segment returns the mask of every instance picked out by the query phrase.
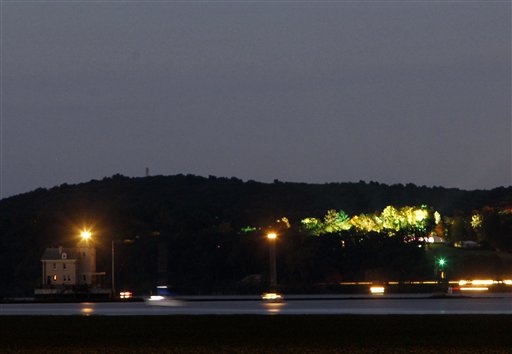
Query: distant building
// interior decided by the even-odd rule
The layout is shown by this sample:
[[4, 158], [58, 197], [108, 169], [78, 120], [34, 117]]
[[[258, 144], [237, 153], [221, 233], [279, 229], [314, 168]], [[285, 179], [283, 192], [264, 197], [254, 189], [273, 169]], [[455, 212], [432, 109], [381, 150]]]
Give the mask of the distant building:
[[107, 296], [110, 294], [110, 289], [103, 289], [100, 281], [105, 272], [97, 272], [96, 267], [96, 251], [95, 247], [86, 243], [82, 243], [75, 247], [60, 247], [46, 248], [41, 258], [42, 268], [42, 279], [41, 288], [35, 290], [35, 295], [49, 297], [71, 295], [75, 296], [81, 294]]
[[56, 287], [75, 286], [79, 285], [90, 286], [96, 285], [96, 251], [94, 247], [88, 246], [83, 247], [69, 248], [60, 247], [56, 248], [46, 248], [41, 259], [42, 265], [42, 287]]

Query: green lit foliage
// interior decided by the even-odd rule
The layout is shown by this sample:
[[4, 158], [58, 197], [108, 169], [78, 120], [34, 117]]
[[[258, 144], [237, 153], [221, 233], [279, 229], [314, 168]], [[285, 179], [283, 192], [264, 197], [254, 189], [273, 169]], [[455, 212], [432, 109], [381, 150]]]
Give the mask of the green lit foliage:
[[323, 224], [319, 219], [315, 218], [306, 218], [301, 221], [301, 223], [305, 230], [306, 230], [311, 234], [315, 236], [319, 236], [322, 233], [323, 229]]
[[255, 227], [247, 226], [246, 227], [242, 227], [240, 231], [243, 233], [247, 234], [253, 232], [257, 230]]
[[383, 211], [380, 216], [383, 223], [383, 228], [392, 235], [393, 232], [404, 231], [412, 235], [418, 233], [426, 233], [430, 228], [434, 226], [436, 220], [440, 220], [440, 214], [437, 212], [432, 213], [426, 206], [417, 207], [409, 206], [405, 206], [398, 209], [392, 206], [388, 206]]
[[355, 216], [349, 221], [358, 231], [367, 232], [367, 233], [371, 232], [375, 232], [380, 233], [382, 230], [382, 222], [379, 217], [373, 214], [360, 214], [359, 216]]
[[427, 209], [423, 207], [419, 208], [409, 207], [405, 207], [405, 213], [406, 217], [409, 228], [415, 230], [419, 231], [426, 232], [427, 223], [431, 218]]
[[400, 213], [395, 207], [391, 206], [387, 206], [382, 212], [380, 216], [381, 222], [382, 220], [382, 225], [384, 229], [389, 230], [399, 231], [401, 228], [401, 220]]
[[439, 225], [442, 221], [442, 219], [440, 213], [437, 211], [435, 211], [434, 214], [434, 220], [436, 225]]
[[278, 233], [283, 232], [291, 228], [291, 225], [288, 218], [286, 217], [282, 217], [272, 221], [264, 227], [259, 229], [261, 229], [265, 231], [265, 233]]
[[482, 224], [483, 218], [481, 214], [473, 214], [471, 218], [471, 228], [472, 226], [473, 230], [478, 231], [482, 228]]
[[287, 217], [283, 217], [280, 219], [276, 220], [276, 222], [278, 226], [279, 229], [290, 229], [291, 227], [291, 225], [288, 218]]
[[349, 216], [342, 210], [338, 211], [334, 210], [328, 210], [328, 211], [324, 218], [323, 231], [326, 233], [335, 233], [348, 230], [352, 227]]
[[350, 221], [349, 216], [342, 210], [337, 211], [335, 210], [328, 210], [325, 216], [323, 223], [320, 219], [314, 218], [306, 218], [301, 221], [303, 228], [308, 231], [311, 235], [318, 236], [322, 234], [326, 234], [339, 233], [351, 229], [353, 226]]
[[388, 206], [380, 213], [360, 214], [350, 218], [344, 211], [328, 210], [323, 220], [315, 218], [306, 218], [301, 221], [302, 226], [311, 234], [317, 236], [323, 234], [338, 233], [354, 229], [360, 233], [368, 233], [373, 232], [380, 233], [384, 233], [391, 236], [401, 233], [412, 237], [417, 236], [423, 236], [434, 232], [435, 225], [439, 223], [441, 218], [440, 214], [425, 206], [420, 207], [408, 206], [397, 208], [393, 206]]

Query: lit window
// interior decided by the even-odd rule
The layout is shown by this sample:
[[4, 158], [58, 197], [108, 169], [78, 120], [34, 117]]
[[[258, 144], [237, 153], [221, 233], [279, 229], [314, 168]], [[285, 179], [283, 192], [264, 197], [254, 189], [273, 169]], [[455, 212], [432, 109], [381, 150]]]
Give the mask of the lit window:
[[57, 279], [57, 275], [53, 275], [53, 281], [56, 281]]

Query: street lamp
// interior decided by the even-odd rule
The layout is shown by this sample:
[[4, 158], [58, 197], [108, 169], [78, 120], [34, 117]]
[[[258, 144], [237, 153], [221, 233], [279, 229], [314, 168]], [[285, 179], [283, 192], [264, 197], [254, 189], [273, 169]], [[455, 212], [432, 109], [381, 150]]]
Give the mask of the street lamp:
[[270, 243], [270, 276], [270, 286], [272, 290], [275, 290], [277, 283], [276, 261], [276, 244], [277, 234], [273, 232], [267, 234], [267, 238], [269, 239]]
[[111, 288], [112, 293], [112, 297], [114, 300], [115, 296], [115, 249], [114, 244], [115, 246], [115, 240], [112, 240], [111, 243], [111, 284], [112, 290]]
[[80, 236], [83, 240], [87, 241], [91, 238], [92, 234], [89, 230], [85, 229], [81, 231]]

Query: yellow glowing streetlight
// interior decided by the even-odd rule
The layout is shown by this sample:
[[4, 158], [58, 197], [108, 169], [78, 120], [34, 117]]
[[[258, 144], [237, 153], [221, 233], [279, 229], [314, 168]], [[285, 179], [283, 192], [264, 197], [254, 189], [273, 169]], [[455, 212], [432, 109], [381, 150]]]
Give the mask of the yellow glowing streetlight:
[[82, 232], [81, 230], [80, 236], [83, 240], [87, 241], [91, 238], [92, 234], [89, 230], [83, 230]]
[[269, 259], [270, 263], [270, 285], [271, 289], [275, 290], [277, 283], [276, 259], [276, 244], [277, 234], [273, 232], [267, 233], [267, 237], [270, 241], [270, 255]]

